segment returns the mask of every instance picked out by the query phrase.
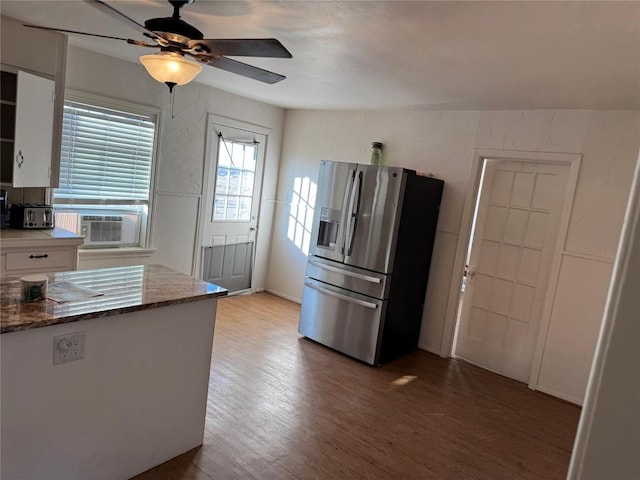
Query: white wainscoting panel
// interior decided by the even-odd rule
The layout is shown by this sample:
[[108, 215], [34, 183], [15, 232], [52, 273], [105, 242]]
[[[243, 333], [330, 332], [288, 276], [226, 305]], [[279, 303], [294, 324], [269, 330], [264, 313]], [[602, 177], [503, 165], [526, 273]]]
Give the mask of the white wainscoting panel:
[[191, 275], [193, 266], [196, 229], [198, 219], [199, 197], [166, 193], [157, 193], [155, 200], [152, 243], [156, 251], [152, 258], [153, 263], [161, 264], [185, 274]]
[[612, 262], [605, 259], [601, 260], [565, 253], [562, 259], [559, 277], [537, 388], [542, 391], [582, 405], [595, 348], [602, 321], [604, 308], [612, 272]]

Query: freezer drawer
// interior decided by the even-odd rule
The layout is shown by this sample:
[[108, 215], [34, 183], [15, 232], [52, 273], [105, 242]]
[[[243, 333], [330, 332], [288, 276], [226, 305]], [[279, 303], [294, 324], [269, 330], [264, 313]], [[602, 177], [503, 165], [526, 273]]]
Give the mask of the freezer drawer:
[[322, 344], [373, 365], [378, 363], [381, 323], [386, 307], [386, 302], [361, 295], [355, 294], [312, 279], [306, 278], [304, 288], [298, 333]]
[[309, 258], [306, 271], [306, 276], [330, 284], [334, 286], [380, 299], [386, 299], [388, 296], [389, 275], [369, 271], [318, 257], [313, 256]]

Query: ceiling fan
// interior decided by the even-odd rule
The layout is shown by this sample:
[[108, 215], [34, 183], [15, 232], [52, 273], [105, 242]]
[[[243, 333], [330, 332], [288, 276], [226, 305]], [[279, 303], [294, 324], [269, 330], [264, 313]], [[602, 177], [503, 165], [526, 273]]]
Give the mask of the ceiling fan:
[[28, 27], [125, 41], [129, 44], [152, 48], [159, 48], [160, 52], [154, 54], [141, 56], [140, 60], [152, 77], [168, 86], [171, 92], [176, 85], [183, 85], [190, 82], [202, 69], [202, 64], [214, 67], [269, 84], [273, 84], [285, 79], [285, 76], [226, 57], [233, 56], [292, 58], [291, 54], [276, 38], [248, 39], [205, 39], [200, 31], [180, 18], [180, 11], [183, 6], [192, 3], [196, 0], [168, 0], [174, 9], [171, 17], [147, 19], [142, 25], [101, 0], [84, 0], [89, 4], [131, 26], [154, 43], [93, 33], [24, 24]]

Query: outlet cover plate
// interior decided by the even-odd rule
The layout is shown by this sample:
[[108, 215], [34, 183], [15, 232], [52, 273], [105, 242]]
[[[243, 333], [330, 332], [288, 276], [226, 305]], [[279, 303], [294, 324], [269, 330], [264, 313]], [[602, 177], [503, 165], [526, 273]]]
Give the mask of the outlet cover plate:
[[56, 365], [77, 360], [84, 358], [85, 350], [85, 342], [86, 332], [75, 332], [53, 337], [53, 365]]

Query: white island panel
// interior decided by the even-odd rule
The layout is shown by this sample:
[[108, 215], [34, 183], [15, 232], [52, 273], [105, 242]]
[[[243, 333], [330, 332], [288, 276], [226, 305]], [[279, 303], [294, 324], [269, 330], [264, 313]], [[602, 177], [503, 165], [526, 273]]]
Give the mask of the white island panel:
[[[211, 297], [202, 300], [87, 320], [7, 333], [1, 336], [1, 416], [2, 458], [1, 477], [9, 479], [126, 479], [202, 444], [217, 298]], [[74, 332], [86, 332], [85, 359], [53, 366], [53, 337]]]

